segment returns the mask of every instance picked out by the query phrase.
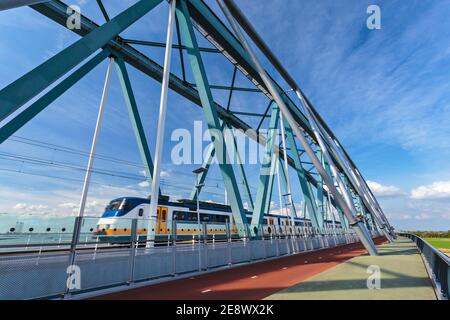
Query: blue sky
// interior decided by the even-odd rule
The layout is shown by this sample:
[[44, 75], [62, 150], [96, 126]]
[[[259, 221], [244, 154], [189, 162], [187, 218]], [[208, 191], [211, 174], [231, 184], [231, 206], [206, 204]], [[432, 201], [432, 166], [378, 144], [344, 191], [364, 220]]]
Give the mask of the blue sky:
[[[450, 23], [448, 16], [450, 1], [374, 1], [348, 0], [293, 1], [266, 0], [262, 6], [260, 1], [241, 0], [236, 2], [297, 81], [336, 134], [365, 176], [394, 225], [399, 228], [436, 229], [450, 229], [450, 102]], [[68, 215], [76, 212], [84, 172], [50, 165], [46, 166], [10, 160], [11, 154], [52, 162], [62, 162], [84, 167], [87, 157], [62, 151], [60, 146], [88, 152], [107, 66], [105, 61], [81, 81], [0, 147], [0, 212], [34, 215]], [[88, 201], [88, 214], [98, 215], [106, 202], [112, 198], [125, 195], [147, 196], [149, 189], [141, 172], [143, 169], [117, 78], [113, 73], [98, 150], [99, 155], [113, 157], [115, 161], [96, 159], [95, 168], [112, 171], [116, 176], [94, 174]], [[0, 13], [0, 88], [5, 86], [75, 41], [79, 38], [28, 7]], [[180, 197], [187, 196], [194, 181], [191, 171], [196, 165], [175, 166], [171, 163], [170, 152], [175, 144], [171, 139], [171, 133], [178, 128], [192, 129], [194, 120], [203, 120], [202, 110], [175, 93], [170, 93], [163, 166], [163, 192]], [[154, 150], [160, 84], [129, 67], [130, 76], [151, 149]], [[121, 36], [154, 41], [165, 41], [168, 6], [163, 3], [126, 31]], [[222, 56], [204, 53], [204, 58], [210, 84], [229, 85], [233, 69]], [[268, 100], [253, 93], [240, 93], [233, 96], [232, 109], [263, 112]], [[203, 196], [205, 200], [223, 201], [223, 187], [218, 169], [213, 167]], [[366, 26], [367, 8], [372, 3], [381, 7], [381, 30], [368, 30]], [[98, 23], [104, 22], [94, 0], [73, 1], [68, 4], [80, 4], [83, 13]], [[110, 15], [114, 16], [136, 1], [111, 0], [105, 4]], [[159, 63], [163, 63], [164, 49], [136, 47]], [[247, 165], [247, 171], [255, 195], [258, 166]], [[181, 75], [178, 52], [174, 50], [172, 72]], [[213, 94], [216, 101], [226, 105], [227, 92], [215, 90]], [[237, 84], [246, 87], [251, 86], [242, 75], [238, 75]], [[221, 16], [215, 1], [205, 1]], [[255, 125], [256, 119], [244, 117], [249, 124]], [[292, 175], [293, 188], [300, 188]], [[199, 37], [199, 42], [206, 47], [207, 42]], [[45, 141], [45, 147], [35, 146]], [[193, 82], [188, 68], [188, 79]]]

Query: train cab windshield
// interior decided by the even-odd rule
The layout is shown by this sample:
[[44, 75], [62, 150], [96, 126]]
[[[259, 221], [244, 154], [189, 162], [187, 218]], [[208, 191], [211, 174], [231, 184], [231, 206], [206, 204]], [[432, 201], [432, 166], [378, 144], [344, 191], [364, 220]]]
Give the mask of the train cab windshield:
[[121, 203], [122, 205], [123, 200], [121, 199], [119, 200], [114, 200], [112, 201], [106, 206], [105, 211], [119, 210]]
[[132, 203], [126, 199], [116, 199], [114, 200], [113, 200], [106, 206], [105, 211], [103, 214], [103, 217], [117, 217], [125, 215], [128, 211], [130, 211], [133, 207]]

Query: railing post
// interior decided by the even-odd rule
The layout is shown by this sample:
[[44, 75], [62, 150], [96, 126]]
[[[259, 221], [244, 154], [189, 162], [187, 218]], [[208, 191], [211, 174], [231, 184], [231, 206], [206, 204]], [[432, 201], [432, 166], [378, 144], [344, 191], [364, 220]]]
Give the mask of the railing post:
[[173, 261], [173, 273], [174, 277], [176, 274], [176, 270], [177, 266], [176, 262], [177, 244], [177, 222], [173, 220], [172, 221], [172, 243]]
[[[69, 267], [73, 266], [75, 262], [76, 256], [76, 249], [79, 239], [82, 221], [83, 221], [83, 217], [77, 217], [75, 218], [74, 227], [72, 235], [72, 239], [70, 247]], [[67, 287], [65, 293], [62, 295], [66, 296], [70, 295], [70, 289], [71, 288]]]
[[248, 249], [247, 248], [248, 254], [248, 261], [251, 262], [252, 260], [251, 250], [250, 239], [250, 231], [249, 226], [248, 224], [244, 224], [244, 231], [245, 243]]
[[260, 230], [262, 237], [262, 243], [264, 251], [264, 259], [267, 259], [266, 245], [264, 233], [264, 227], [265, 226], [261, 225], [261, 232]]
[[129, 285], [133, 282], [134, 278], [135, 265], [136, 253], [136, 248], [138, 244], [137, 233], [137, 229], [138, 221], [135, 217], [131, 222], [131, 226], [130, 245], [131, 245], [130, 249], [130, 254], [129, 275], [129, 279], [127, 283]]
[[207, 222], [203, 222], [203, 227], [202, 225], [203, 231], [203, 237], [204, 237], [203, 241], [203, 245], [205, 253], [204, 257], [205, 261], [205, 268], [207, 271], [208, 267], [208, 235], [207, 226]]
[[231, 266], [232, 264], [231, 246], [231, 236], [230, 225], [227, 220], [226, 225], [226, 231], [228, 252], [228, 265]]

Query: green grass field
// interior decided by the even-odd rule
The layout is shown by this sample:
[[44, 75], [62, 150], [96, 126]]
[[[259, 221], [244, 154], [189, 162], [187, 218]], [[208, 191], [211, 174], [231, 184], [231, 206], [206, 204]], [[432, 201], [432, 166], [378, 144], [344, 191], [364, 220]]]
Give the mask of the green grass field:
[[439, 249], [450, 249], [450, 238], [424, 238], [425, 242], [426, 241], [435, 247]]

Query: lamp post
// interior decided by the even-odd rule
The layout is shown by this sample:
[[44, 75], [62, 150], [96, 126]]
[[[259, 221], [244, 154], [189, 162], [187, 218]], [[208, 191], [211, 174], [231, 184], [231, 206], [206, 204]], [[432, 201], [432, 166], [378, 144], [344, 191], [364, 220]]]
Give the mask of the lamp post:
[[200, 174], [201, 174], [207, 171], [207, 169], [203, 167], [200, 167], [192, 171], [196, 176], [196, 186], [195, 184], [196, 192], [196, 208], [197, 216], [198, 232], [199, 247], [198, 251], [199, 255], [199, 271], [203, 270], [202, 269], [201, 252], [201, 245], [200, 247], [201, 241], [200, 220], [199, 196], [200, 190], [204, 185], [204, 183], [200, 183], [199, 178]]

